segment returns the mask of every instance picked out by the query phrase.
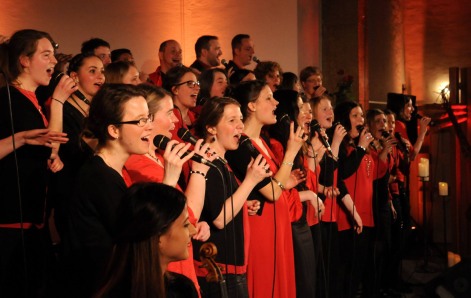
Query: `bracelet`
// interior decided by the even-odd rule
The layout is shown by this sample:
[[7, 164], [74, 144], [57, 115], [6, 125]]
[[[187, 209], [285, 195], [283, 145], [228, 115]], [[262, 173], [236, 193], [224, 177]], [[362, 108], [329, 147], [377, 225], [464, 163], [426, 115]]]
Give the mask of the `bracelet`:
[[366, 152], [366, 148], [360, 145], [356, 146], [358, 147], [364, 151]]
[[64, 102], [60, 101], [60, 100], [53, 97], [52, 96], [52, 100], [59, 102], [60, 104], [64, 105]]
[[292, 162], [282, 162], [282, 165], [287, 165], [293, 167], [294, 165], [294, 163]]
[[283, 190], [285, 190], [285, 188], [283, 184], [276, 179], [277, 178], [272, 177], [272, 180]]
[[196, 171], [190, 170], [190, 175], [193, 174], [198, 174], [202, 176], [205, 180], [207, 180], [206, 175], [205, 173], [198, 171]]

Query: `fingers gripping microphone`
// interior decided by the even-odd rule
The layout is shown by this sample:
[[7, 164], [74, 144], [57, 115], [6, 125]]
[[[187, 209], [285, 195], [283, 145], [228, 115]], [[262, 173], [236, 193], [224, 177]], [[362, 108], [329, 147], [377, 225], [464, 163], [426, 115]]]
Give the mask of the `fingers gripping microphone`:
[[[179, 136], [183, 141], [191, 143], [194, 147], [196, 145], [197, 139], [197, 138], [193, 136], [189, 130], [187, 128], [181, 127], [177, 132], [178, 138]], [[219, 156], [216, 158], [221, 161], [223, 164], [227, 164], [227, 161], [223, 158]], [[206, 144], [203, 141], [202, 145]], [[208, 150], [206, 151], [209, 151], [209, 147]]]
[[[425, 116], [421, 116], [423, 115], [417, 113], [416, 116], [418, 120], [419, 118], [419, 120], [423, 118]], [[432, 120], [431, 120], [429, 124], [430, 127], [434, 127], [436, 123]]]
[[[59, 82], [61, 79], [65, 74], [66, 73], [61, 72], [51, 81], [50, 85], [52, 93], [53, 92], [59, 83]], [[87, 99], [81, 91], [77, 90], [72, 93], [77, 96], [80, 100], [84, 101], [87, 105], [89, 105], [91, 104], [90, 100]]]
[[259, 64], [261, 62], [258, 58], [257, 56], [253, 56], [252, 60], [256, 63]]
[[[163, 150], [165, 150], [165, 149], [167, 145], [170, 140], [168, 137], [161, 135], [157, 135], [153, 140], [154, 145], [159, 148]], [[196, 154], [194, 154], [191, 158], [193, 161], [207, 165], [212, 167], [216, 167], [213, 163], [207, 160], [200, 155]], [[186, 152], [181, 155], [181, 159], [182, 158], [186, 157], [189, 153], [190, 152]], [[173, 145], [172, 148], [176, 146], [177, 145]]]
[[[365, 128], [365, 126], [364, 125], [357, 125], [356, 128], [359, 134], [360, 136], [362, 132]], [[378, 150], [375, 145], [373, 141], [372, 140], [369, 144], [369, 146], [370, 146], [377, 151]], [[382, 134], [383, 137], [387, 138], [390, 135], [387, 132], [383, 131]], [[387, 134], [388, 135], [383, 134], [383, 132]]]
[[319, 139], [323, 145], [332, 156], [333, 156], [332, 150], [329, 143], [328, 142], [321, 133], [321, 128], [319, 122], [315, 119], [313, 119], [310, 124], [311, 129], [317, 132], [319, 137]]

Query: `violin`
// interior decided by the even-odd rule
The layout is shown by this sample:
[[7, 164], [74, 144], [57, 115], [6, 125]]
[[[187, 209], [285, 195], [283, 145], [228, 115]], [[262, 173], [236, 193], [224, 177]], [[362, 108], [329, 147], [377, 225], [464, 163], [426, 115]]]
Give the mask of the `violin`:
[[209, 282], [215, 282], [219, 283], [220, 289], [220, 293], [222, 298], [228, 298], [227, 286], [221, 269], [214, 260], [217, 255], [217, 247], [212, 242], [207, 242], [202, 245], [199, 251], [200, 255], [200, 259], [202, 263], [201, 267], [205, 268], [208, 272], [206, 279]]

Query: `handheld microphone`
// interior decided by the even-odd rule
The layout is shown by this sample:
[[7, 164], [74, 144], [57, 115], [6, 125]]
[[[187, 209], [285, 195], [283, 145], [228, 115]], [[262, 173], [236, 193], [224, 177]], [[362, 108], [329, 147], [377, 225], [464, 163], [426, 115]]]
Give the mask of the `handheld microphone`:
[[[249, 137], [245, 135], [241, 135], [240, 139], [239, 140], [239, 146], [245, 146], [249, 151], [250, 156], [255, 160], [255, 159], [260, 153], [253, 145], [251, 142]], [[263, 200], [262, 196], [256, 192], [256, 199], [260, 201], [260, 208], [257, 212], [257, 215], [261, 215], [263, 211], [265, 202], [265, 200]], [[270, 169], [268, 169], [270, 168], [266, 169], [266, 173], [269, 173]]]
[[253, 159], [257, 158], [260, 153], [253, 145], [251, 142], [249, 137], [245, 135], [241, 135], [240, 139], [239, 140], [239, 146], [245, 146], [249, 151], [250, 155]]
[[363, 126], [365, 125], [357, 125], [356, 128], [359, 134], [361, 134], [365, 127]]
[[257, 63], [257, 64], [261, 62], [258, 58], [257, 56], [253, 56], [252, 60], [256, 63]]
[[221, 61], [221, 65], [222, 63], [227, 69], [228, 67], [228, 63], [226, 59], [222, 59]]
[[[417, 113], [416, 116], [416, 118], [420, 120], [421, 119], [425, 117], [423, 116], [421, 116], [423, 115]], [[435, 126], [436, 123], [432, 120], [431, 120], [429, 124], [430, 128], [431, 127]]]
[[187, 128], [181, 127], [177, 132], [178, 137], [184, 141], [187, 142], [192, 143], [190, 144], [195, 145], [197, 141], [197, 140], [191, 133]]
[[[53, 92], [57, 86], [61, 79], [65, 74], [64, 72], [59, 72], [56, 77], [52, 80], [50, 84], [51, 92]], [[87, 105], [90, 105], [91, 102], [85, 96], [81, 91], [77, 90], [72, 93], [77, 96], [80, 100], [84, 101]]]
[[382, 130], [381, 132], [381, 136], [386, 139], [390, 137], [390, 135], [386, 130]]
[[319, 139], [323, 145], [332, 156], [333, 156], [332, 150], [329, 143], [321, 133], [321, 128], [319, 122], [315, 119], [313, 119], [310, 124], [311, 129], [317, 132], [319, 136]]
[[[191, 143], [194, 147], [197, 141], [196, 136], [195, 138], [187, 128], [181, 127], [177, 132], [178, 137], [184, 141], [187, 142]], [[227, 161], [223, 158], [219, 156], [216, 158], [221, 161], [224, 165], [227, 164]], [[204, 142], [201, 144], [203, 145], [206, 143]], [[209, 152], [209, 147], [208, 150]]]
[[285, 113], [286, 114], [284, 114], [280, 117], [278, 121], [281, 123], [283, 122], [289, 125], [290, 125], [291, 120], [290, 119], [289, 115]]
[[[357, 125], [356, 128], [359, 133], [360, 136], [362, 132], [365, 128], [365, 126], [364, 125]], [[377, 149], [373, 141], [372, 140], [369, 144], [373, 149], [377, 150]], [[382, 131], [382, 136], [385, 137], [383, 134], [383, 132], [387, 134], [388, 137], [389, 135], [386, 131]]]
[[[153, 140], [153, 144], [157, 147], [163, 150], [165, 150], [165, 149], [167, 145], [170, 140], [169, 138], [163, 135], [156, 135]], [[195, 154], [191, 157], [193, 161], [207, 165], [212, 167], [216, 167], [216, 165], [202, 157], [201, 155]], [[183, 158], [189, 154], [189, 152], [186, 152], [181, 155], [181, 158]], [[172, 148], [176, 146], [177, 145], [173, 145]]]

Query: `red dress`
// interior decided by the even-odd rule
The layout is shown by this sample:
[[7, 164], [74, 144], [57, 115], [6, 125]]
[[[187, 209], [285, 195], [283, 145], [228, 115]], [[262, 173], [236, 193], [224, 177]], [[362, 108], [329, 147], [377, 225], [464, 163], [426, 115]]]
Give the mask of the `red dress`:
[[[131, 179], [132, 183], [141, 182], [157, 182], [161, 183], [163, 181], [164, 173], [164, 168], [159, 165], [144, 155], [131, 155], [128, 159], [125, 165], [126, 171]], [[167, 270], [170, 271], [182, 274], [191, 279], [195, 285], [199, 296], [200, 294], [200, 288], [197, 279], [193, 261], [193, 252], [192, 241], [188, 248], [189, 255], [188, 259], [176, 262], [169, 263]], [[188, 207], [189, 222], [195, 226], [197, 222], [192, 210]], [[163, 157], [157, 154], [156, 155], [163, 164]], [[177, 189], [181, 190], [177, 185]]]
[[[274, 293], [273, 297], [285, 298], [290, 297], [296, 297], [296, 291], [294, 259], [290, 213], [289, 210], [289, 191], [283, 191], [278, 200], [274, 203], [270, 201], [266, 202], [261, 216], [249, 216], [250, 228], [250, 245], [248, 259], [247, 278], [250, 297], [272, 297], [272, 288], [274, 283]], [[267, 161], [272, 172], [276, 173], [278, 169], [274, 156], [267, 145], [264, 143], [265, 147], [268, 151], [270, 156], [268, 156], [252, 141], [253, 144]], [[275, 183], [274, 187], [278, 187]]]

